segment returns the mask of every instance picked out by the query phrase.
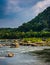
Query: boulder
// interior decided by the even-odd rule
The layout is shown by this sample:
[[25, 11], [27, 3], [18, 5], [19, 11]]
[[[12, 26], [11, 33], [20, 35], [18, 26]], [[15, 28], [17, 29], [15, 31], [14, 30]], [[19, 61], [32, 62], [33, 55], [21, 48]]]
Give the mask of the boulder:
[[0, 47], [3, 47], [2, 43], [1, 45], [0, 43]]
[[19, 46], [19, 44], [17, 43], [13, 43], [9, 46], [12, 48], [18, 48]]
[[9, 52], [7, 56], [8, 57], [13, 57], [15, 55], [11, 52]]

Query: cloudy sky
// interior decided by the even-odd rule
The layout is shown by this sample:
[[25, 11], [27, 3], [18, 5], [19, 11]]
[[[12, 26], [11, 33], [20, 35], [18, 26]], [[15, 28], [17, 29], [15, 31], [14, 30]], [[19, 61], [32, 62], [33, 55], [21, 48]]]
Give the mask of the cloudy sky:
[[38, 15], [38, 13], [40, 13], [41, 12], [49, 6], [50, 6], [50, 0], [0, 0], [0, 27], [12, 27], [12, 28], [20, 26], [22, 23], [30, 21], [31, 19]]

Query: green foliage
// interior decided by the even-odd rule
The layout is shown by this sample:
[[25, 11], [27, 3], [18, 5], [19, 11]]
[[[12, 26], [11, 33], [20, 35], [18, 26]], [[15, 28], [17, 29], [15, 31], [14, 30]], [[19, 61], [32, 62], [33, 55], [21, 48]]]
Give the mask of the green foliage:
[[6, 38], [10, 39], [14, 39], [18, 38], [16, 39], [23, 38], [29, 38], [38, 37], [36, 38], [41, 37], [50, 37], [50, 32], [46, 31], [36, 32], [34, 32], [31, 30], [27, 32], [18, 32], [17, 29], [13, 28], [15, 29], [3, 28], [5, 29], [0, 29], [0, 38], [2, 38], [6, 39]]
[[37, 42], [41, 42], [42, 40], [42, 38], [37, 38], [33, 37], [35, 38], [23, 38], [23, 41], [27, 41], [25, 42], [30, 41], [33, 43]]
[[31, 30], [34, 31], [39, 31], [46, 30], [50, 31], [50, 7], [49, 7], [46, 9], [41, 13], [33, 19], [27, 23], [24, 23], [21, 27], [20, 25], [17, 29], [18, 31], [22, 31], [27, 32]]

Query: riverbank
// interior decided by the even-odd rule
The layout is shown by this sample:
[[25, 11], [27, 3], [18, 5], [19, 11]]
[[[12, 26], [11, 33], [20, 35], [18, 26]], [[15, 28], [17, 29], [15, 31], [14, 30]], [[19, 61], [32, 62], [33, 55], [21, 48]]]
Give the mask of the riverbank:
[[50, 46], [50, 37], [48, 38], [39, 38], [33, 37], [35, 38], [24, 38], [19, 41], [19, 44], [23, 46]]
[[48, 38], [29, 38], [17, 39], [0, 39], [0, 47], [5, 46], [9, 46], [17, 48], [18, 47], [21, 45], [22, 46], [50, 46], [50, 37]]

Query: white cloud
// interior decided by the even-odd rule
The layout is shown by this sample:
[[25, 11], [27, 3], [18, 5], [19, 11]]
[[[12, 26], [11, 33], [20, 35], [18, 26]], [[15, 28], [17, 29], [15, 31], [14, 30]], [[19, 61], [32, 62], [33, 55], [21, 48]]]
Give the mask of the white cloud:
[[29, 20], [35, 17], [36, 16], [48, 7], [50, 6], [50, 0], [42, 0], [44, 1], [40, 1], [33, 6], [32, 7], [32, 8], [25, 10], [27, 11], [22, 12], [22, 15], [21, 13], [22, 17], [25, 17], [25, 19]]
[[[15, 13], [22, 11], [25, 9], [26, 11], [27, 7], [29, 7], [29, 6], [34, 5], [34, 2], [36, 2], [36, 0], [34, 1], [34, 0], [7, 0], [7, 6], [6, 6], [6, 11], [5, 11], [5, 14], [9, 14], [9, 13]], [[39, 1], [37, 0], [37, 1]], [[33, 2], [33, 4], [32, 3]]]
[[26, 22], [30, 20], [36, 16], [43, 11], [48, 7], [50, 6], [50, 0], [42, 0], [44, 1], [39, 1], [39, 2], [32, 6], [33, 7], [21, 12], [20, 15], [21, 17], [20, 18], [24, 21], [22, 22]]
[[[32, 19], [33, 18], [38, 15], [39, 13], [42, 12], [43, 10], [46, 9], [47, 7], [50, 6], [50, 0], [42, 0], [42, 1], [38, 1], [35, 5], [33, 4], [33, 6], [29, 8], [27, 8], [26, 9], [19, 6], [20, 3], [24, 4], [25, 3], [26, 4], [26, 2], [32, 1], [31, 0], [29, 0], [28, 1], [26, 0], [26, 2], [21, 2], [21, 0], [8, 0], [7, 7], [6, 11], [5, 11], [6, 15], [9, 15], [11, 12], [13, 13], [15, 12], [16, 13], [15, 19], [13, 20], [13, 19], [11, 21], [10, 20], [3, 20], [5, 22], [6, 21], [6, 24], [5, 24], [3, 26], [0, 24], [1, 27], [3, 27], [5, 25], [5, 26], [16, 27], [27, 21], [26, 22]], [[19, 12], [17, 16], [17, 12]], [[22, 1], [25, 1], [25, 0], [22, 0]], [[7, 22], [7, 21], [9, 21]], [[2, 23], [3, 24], [3, 22]], [[33, 1], [33, 0], [32, 0]]]
[[13, 13], [21, 11], [22, 9], [23, 8], [19, 7], [19, 1], [17, 0], [8, 0], [6, 10], [5, 14], [9, 14], [10, 12]]
[[[32, 15], [32, 16], [35, 15], [36, 16], [38, 13], [42, 12], [43, 10], [46, 9], [47, 7], [50, 6], [50, 0], [42, 0], [42, 1], [40, 1], [34, 5], [32, 6], [32, 8], [29, 9], [26, 9], [19, 6], [19, 4], [21, 4], [21, 3], [24, 4], [24, 3], [26, 4], [26, 2], [24, 0], [8, 0], [8, 3], [7, 3], [7, 8], [5, 12], [5, 15], [10, 13], [16, 13], [22, 11], [23, 13], [22, 14], [24, 14], [24, 16], [26, 15], [26, 16], [28, 16], [28, 17]], [[29, 1], [26, 1], [29, 2], [29, 3], [32, 2], [29, 0]], [[30, 2], [29, 1], [30, 1]], [[23, 2], [23, 3], [22, 2]], [[29, 11], [28, 11], [29, 10]]]
[[35, 15], [36, 15], [41, 12], [45, 9], [50, 6], [50, 0], [43, 0], [45, 1], [41, 1], [36, 4], [36, 5], [32, 7], [33, 12], [34, 10]]

